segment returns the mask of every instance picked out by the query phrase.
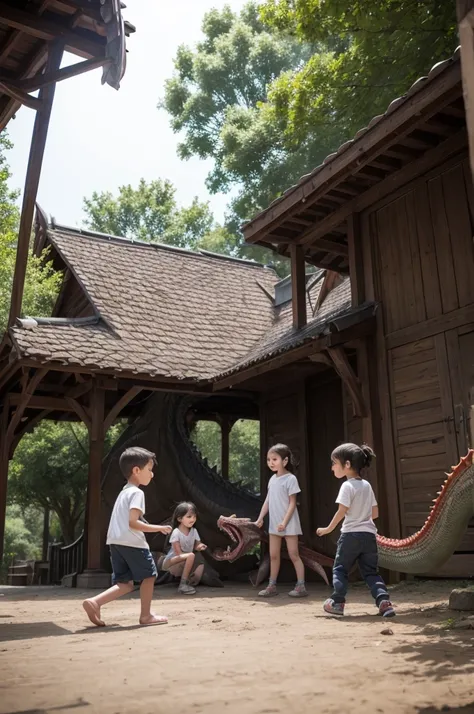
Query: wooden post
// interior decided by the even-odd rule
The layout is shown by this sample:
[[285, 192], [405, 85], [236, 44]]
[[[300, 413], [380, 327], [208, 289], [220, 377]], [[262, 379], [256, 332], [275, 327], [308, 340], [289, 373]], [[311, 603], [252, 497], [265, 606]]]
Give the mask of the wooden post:
[[106, 587], [110, 584], [110, 576], [101, 569], [102, 564], [101, 519], [101, 483], [102, 463], [104, 447], [104, 422], [105, 390], [99, 388], [95, 380], [89, 394], [89, 411], [90, 415], [89, 428], [89, 464], [85, 528], [87, 545], [86, 562], [86, 568], [83, 574], [78, 575], [77, 582], [77, 587], [95, 587], [99, 588]]
[[469, 151], [471, 171], [474, 177], [474, 0], [456, 0], [457, 19], [459, 27], [459, 33], [461, 49], [461, 66], [464, 101], [466, 113], [466, 120], [469, 143]]
[[221, 473], [224, 479], [229, 479], [229, 455], [230, 451], [229, 442], [230, 432], [234, 422], [230, 420], [227, 415], [220, 415], [221, 439]]
[[8, 397], [6, 397], [0, 418], [0, 565], [3, 560], [4, 537], [6, 514], [9, 455], [9, 450], [6, 438], [9, 414], [9, 410]]
[[50, 530], [50, 511], [49, 507], [45, 507], [44, 512], [43, 526], [42, 545], [42, 561], [47, 561], [48, 557], [49, 538]]
[[[35, 205], [38, 189], [45, 147], [55, 90], [55, 84], [51, 84], [40, 90], [39, 97], [40, 107], [37, 111], [33, 132], [25, 184], [20, 223], [14, 276], [13, 280], [10, 312], [8, 326], [10, 327], [21, 314], [21, 310], [28, 256], [29, 245]], [[64, 46], [61, 40], [51, 42], [49, 49], [46, 73], [54, 72], [59, 69], [63, 53]]]
[[306, 313], [306, 288], [305, 267], [304, 254], [302, 246], [294, 243], [290, 244], [291, 270], [292, 298], [293, 328], [300, 328], [306, 325], [307, 318]]

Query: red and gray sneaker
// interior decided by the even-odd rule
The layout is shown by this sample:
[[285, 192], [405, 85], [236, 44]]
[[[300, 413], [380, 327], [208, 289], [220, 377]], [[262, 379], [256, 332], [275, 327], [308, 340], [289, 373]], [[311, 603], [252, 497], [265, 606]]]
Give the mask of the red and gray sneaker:
[[333, 599], [329, 598], [324, 603], [323, 608], [326, 613], [333, 615], [340, 616], [344, 616], [344, 603], [336, 603]]
[[380, 602], [379, 607], [379, 614], [383, 617], [394, 617], [396, 614], [393, 607], [392, 603], [388, 600], [384, 600]]

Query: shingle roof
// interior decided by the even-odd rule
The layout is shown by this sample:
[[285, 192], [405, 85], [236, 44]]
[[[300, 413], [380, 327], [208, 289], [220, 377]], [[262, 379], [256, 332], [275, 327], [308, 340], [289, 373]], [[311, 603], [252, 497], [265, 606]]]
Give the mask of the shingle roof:
[[272, 269], [254, 263], [160, 246], [95, 235], [58, 227], [48, 231], [48, 238], [85, 290], [101, 319], [97, 325], [37, 325], [34, 329], [12, 328], [11, 333], [20, 355], [44, 362], [55, 361], [91, 368], [121, 370], [180, 379], [186, 378], [205, 379], [227, 368], [241, 359], [271, 326], [273, 319], [271, 302], [258, 283], [271, 292], [278, 278]]
[[48, 231], [48, 239], [79, 282], [92, 303], [97, 318], [55, 318], [21, 322], [9, 331], [19, 357], [30, 358], [41, 363], [57, 362], [74, 367], [119, 372], [123, 371], [156, 377], [207, 381], [240, 370], [249, 365], [290, 349], [321, 334], [329, 320], [351, 311], [350, 281], [348, 277], [328, 295], [315, 315], [313, 311], [322, 284], [321, 280], [314, 283], [307, 293], [308, 324], [300, 330], [293, 329], [291, 301], [276, 308], [263, 289], [272, 295], [278, 278], [273, 270], [258, 264], [205, 253], [197, 253], [155, 244], [137, 243], [114, 237], [58, 227]]

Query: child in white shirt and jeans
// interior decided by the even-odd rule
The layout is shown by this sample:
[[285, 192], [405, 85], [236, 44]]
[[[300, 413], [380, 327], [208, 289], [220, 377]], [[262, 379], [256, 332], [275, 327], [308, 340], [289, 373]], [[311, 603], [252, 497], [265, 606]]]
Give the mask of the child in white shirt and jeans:
[[343, 519], [340, 536], [333, 568], [333, 595], [324, 602], [324, 611], [330, 614], [342, 616], [348, 587], [348, 576], [356, 561], [361, 574], [369, 588], [381, 615], [385, 617], [393, 617], [395, 613], [389, 597], [385, 583], [378, 571], [378, 552], [376, 538], [377, 530], [373, 520], [378, 517], [378, 508], [374, 493], [369, 482], [361, 477], [361, 471], [369, 466], [375, 454], [371, 448], [365, 445], [360, 446], [350, 443], [339, 445], [331, 454], [333, 476], [339, 479], [346, 477], [347, 481], [343, 483], [336, 500], [340, 507], [327, 528], [318, 528], [316, 532], [318, 536], [329, 535]]

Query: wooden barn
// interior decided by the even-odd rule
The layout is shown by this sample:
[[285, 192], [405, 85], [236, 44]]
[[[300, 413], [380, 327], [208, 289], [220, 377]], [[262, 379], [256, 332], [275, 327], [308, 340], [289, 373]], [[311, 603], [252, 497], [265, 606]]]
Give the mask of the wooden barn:
[[[239, 409], [259, 416], [261, 428], [262, 489], [267, 482], [266, 451], [271, 442], [286, 441], [297, 453], [302, 494], [300, 510], [306, 543], [328, 554], [334, 554], [336, 535], [318, 540], [313, 531], [330, 520], [338, 485], [330, 470], [330, 451], [343, 440], [372, 443], [378, 456], [370, 475], [381, 507], [380, 532], [396, 539], [420, 528], [446, 472], [471, 445], [471, 394], [474, 387], [474, 332], [473, 239], [474, 199], [459, 54], [435, 67], [366, 127], [243, 228], [246, 241], [263, 245], [291, 258], [291, 278], [280, 281], [264, 266], [157, 246], [142, 247], [119, 238], [48, 225], [38, 213], [35, 247], [53, 246], [57, 267], [64, 271], [64, 284], [52, 319], [13, 322], [1, 348], [0, 397], [3, 405], [0, 514], [3, 518], [8, 462], [18, 438], [44, 416], [82, 419], [90, 429], [90, 459], [86, 554], [81, 562], [88, 573], [82, 583], [100, 583], [102, 539], [97, 517], [101, 508], [101, 466], [104, 431], [121, 413], [133, 416], [138, 394], [162, 392], [199, 396], [202, 412], [218, 395], [223, 413], [226, 404], [239, 398]], [[474, 570], [474, 530], [471, 526], [457, 552], [436, 576], [471, 576]], [[157, 289], [140, 290], [133, 301], [122, 288], [132, 264], [139, 271], [151, 263]], [[151, 334], [151, 346], [136, 353], [134, 344]]]

